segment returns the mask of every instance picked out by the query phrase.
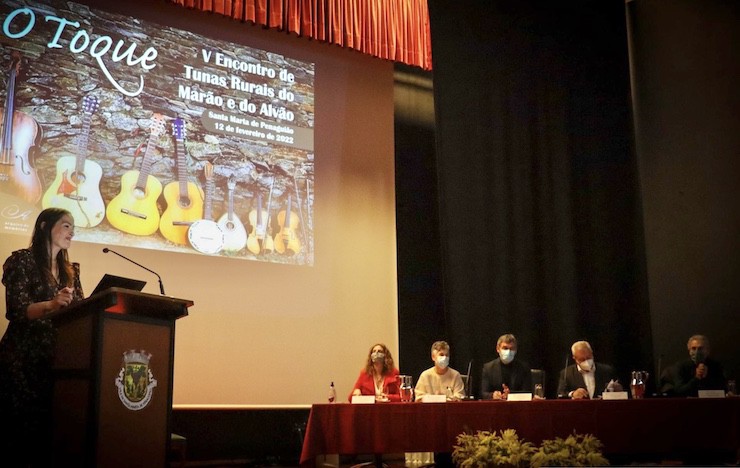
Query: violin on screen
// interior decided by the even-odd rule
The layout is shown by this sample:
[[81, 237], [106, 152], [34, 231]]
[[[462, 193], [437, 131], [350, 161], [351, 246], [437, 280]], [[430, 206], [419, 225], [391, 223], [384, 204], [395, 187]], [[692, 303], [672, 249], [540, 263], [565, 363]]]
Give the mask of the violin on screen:
[[296, 230], [300, 222], [299, 217], [292, 208], [292, 203], [291, 194], [288, 194], [286, 209], [279, 212], [277, 218], [280, 230], [275, 236], [274, 242], [276, 251], [281, 254], [287, 253], [291, 255], [299, 253], [301, 249], [301, 244], [297, 234]]
[[255, 255], [258, 255], [264, 251], [271, 251], [273, 248], [273, 239], [267, 231], [267, 227], [269, 220], [269, 210], [263, 209], [262, 200], [262, 196], [259, 192], [257, 195], [257, 205], [248, 215], [250, 224], [252, 228], [247, 240], [247, 249]]
[[11, 56], [12, 60], [7, 81], [5, 104], [2, 115], [2, 146], [0, 156], [0, 191], [14, 195], [32, 204], [37, 203], [41, 197], [42, 187], [36, 169], [30, 164], [29, 155], [31, 147], [35, 146], [40, 127], [36, 120], [27, 114], [14, 110], [14, 101], [16, 77], [20, 69], [21, 56], [19, 52], [13, 52]]

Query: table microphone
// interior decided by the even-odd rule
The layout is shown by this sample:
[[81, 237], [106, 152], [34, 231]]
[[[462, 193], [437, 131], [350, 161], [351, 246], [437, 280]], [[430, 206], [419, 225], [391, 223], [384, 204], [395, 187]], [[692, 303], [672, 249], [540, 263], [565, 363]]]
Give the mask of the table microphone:
[[470, 400], [474, 399], [471, 389], [472, 388], [471, 383], [471, 374], [472, 358], [469, 362], [467, 370], [466, 388], [464, 389], [465, 395], [463, 398], [465, 400]]
[[658, 358], [656, 378], [654, 379], [655, 383], [655, 391], [651, 396], [656, 397], [667, 396], [667, 393], [661, 391], [662, 387], [662, 379], [663, 371], [662, 366], [663, 354], [661, 353]]
[[[563, 386], [564, 387], [566, 386], [567, 378], [567, 370], [569, 359], [569, 355], [567, 354], [566, 353], [565, 364], [562, 374]], [[564, 394], [558, 394], [557, 397], [560, 398], [569, 398], [567, 394], [568, 393]], [[557, 386], [560, 387], [560, 385]]]
[[107, 248], [102, 248], [103, 253], [109, 253], [107, 252], [113, 253], [118, 256], [138, 266], [143, 269], [152, 273], [157, 276], [159, 282], [159, 286], [161, 295], [165, 295], [164, 289], [161, 277], [159, 274], [152, 270], [125, 256], [111, 249]]

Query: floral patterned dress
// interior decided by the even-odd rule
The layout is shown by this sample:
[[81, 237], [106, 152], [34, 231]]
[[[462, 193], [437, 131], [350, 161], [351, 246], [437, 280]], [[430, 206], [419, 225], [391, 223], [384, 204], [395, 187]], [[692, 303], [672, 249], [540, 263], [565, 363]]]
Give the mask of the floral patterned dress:
[[[52, 299], [60, 287], [53, 279], [51, 283], [39, 273], [33, 254], [29, 249], [14, 251], [3, 266], [3, 276], [2, 281], [6, 289], [6, 317], [10, 323], [0, 343], [0, 410], [5, 417], [18, 420], [22, 427], [15, 427], [21, 433], [32, 434], [43, 419], [47, 417], [50, 409], [52, 385], [51, 372], [52, 357], [56, 333], [50, 320], [42, 319], [29, 320], [26, 315], [27, 308], [30, 304]], [[78, 267], [75, 263], [73, 283], [74, 287], [74, 302], [84, 298], [79, 278]]]

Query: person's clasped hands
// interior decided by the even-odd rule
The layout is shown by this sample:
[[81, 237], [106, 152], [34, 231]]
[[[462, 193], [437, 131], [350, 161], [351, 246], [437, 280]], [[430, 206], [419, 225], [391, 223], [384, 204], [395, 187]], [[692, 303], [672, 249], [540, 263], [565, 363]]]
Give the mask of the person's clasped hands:
[[505, 384], [502, 384], [502, 391], [494, 391], [492, 394], [492, 399], [495, 400], [507, 400], [509, 395], [510, 391], [509, 387]]

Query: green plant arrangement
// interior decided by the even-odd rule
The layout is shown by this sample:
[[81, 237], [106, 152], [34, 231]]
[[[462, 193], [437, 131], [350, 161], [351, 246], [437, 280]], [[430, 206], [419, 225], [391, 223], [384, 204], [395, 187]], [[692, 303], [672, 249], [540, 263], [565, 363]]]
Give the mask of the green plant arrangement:
[[601, 450], [603, 445], [598, 438], [590, 434], [581, 435], [573, 433], [564, 439], [558, 437], [554, 439], [543, 440], [541, 445], [537, 451], [531, 458], [531, 466], [537, 468], [545, 466], [603, 466], [609, 464], [608, 460], [604, 457]]
[[463, 433], [457, 436], [456, 444], [453, 448], [452, 458], [456, 465], [462, 467], [489, 467], [493, 466], [502, 467], [529, 467], [531, 459], [536, 450], [532, 443], [520, 440], [514, 429], [505, 429], [498, 436], [496, 432], [479, 431], [474, 434]]

